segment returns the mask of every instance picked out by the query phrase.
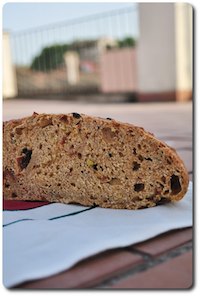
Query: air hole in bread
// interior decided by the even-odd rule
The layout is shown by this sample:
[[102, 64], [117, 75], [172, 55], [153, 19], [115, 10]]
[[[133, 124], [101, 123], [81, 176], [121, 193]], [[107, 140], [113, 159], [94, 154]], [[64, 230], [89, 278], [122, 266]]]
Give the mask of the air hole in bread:
[[145, 159], [145, 160], [150, 161], [152, 161], [152, 158], [148, 157], [146, 158]]
[[167, 159], [167, 163], [171, 165], [172, 164], [172, 160], [171, 157], [168, 157]]
[[102, 170], [100, 171], [102, 171], [105, 169], [101, 166], [98, 167]]
[[144, 158], [143, 157], [142, 155], [138, 155], [138, 159], [142, 162]]
[[132, 168], [134, 172], [135, 171], [136, 171], [140, 168], [140, 164], [134, 161], [133, 164]]
[[78, 119], [82, 117], [81, 116], [79, 113], [73, 112], [72, 114], [74, 118]]
[[133, 154], [136, 155], [137, 151], [136, 153], [136, 148], [133, 148]]
[[17, 196], [18, 195], [14, 192], [12, 192], [12, 198], [16, 198]]
[[170, 181], [172, 194], [175, 195], [176, 195], [182, 190], [180, 182], [179, 177], [173, 174], [171, 177]]
[[27, 148], [23, 148], [22, 151], [22, 156], [18, 157], [17, 160], [17, 161], [19, 165], [22, 170], [26, 168], [28, 165], [31, 159], [32, 154], [32, 150]]
[[77, 154], [79, 159], [83, 158], [82, 157], [82, 154], [80, 153]]
[[137, 183], [135, 184], [134, 185], [134, 191], [138, 192], [144, 190], [144, 184], [142, 183]]

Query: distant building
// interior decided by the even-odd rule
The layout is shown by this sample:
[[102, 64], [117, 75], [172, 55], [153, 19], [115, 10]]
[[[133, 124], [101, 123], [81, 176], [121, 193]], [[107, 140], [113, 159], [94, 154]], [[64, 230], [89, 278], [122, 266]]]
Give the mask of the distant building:
[[144, 101], [150, 101], [154, 100], [163, 101], [169, 100], [186, 101], [192, 99], [192, 54], [193, 22], [193, 9], [191, 4], [185, 3], [139, 3], [139, 28], [140, 34], [137, 51], [138, 79], [138, 88], [139, 100]]
[[99, 38], [101, 39], [94, 40], [78, 41], [73, 43], [73, 48], [77, 50], [79, 53], [80, 61], [88, 61], [96, 63], [99, 63], [101, 54], [105, 51], [110, 48], [113, 48], [117, 46], [117, 41], [111, 38]]
[[186, 3], [139, 3], [139, 22], [140, 34], [138, 44], [136, 48], [117, 49], [102, 53], [100, 79], [102, 92], [111, 93], [136, 92], [138, 101], [186, 101], [191, 100], [192, 96], [192, 24], [193, 10], [191, 5]]

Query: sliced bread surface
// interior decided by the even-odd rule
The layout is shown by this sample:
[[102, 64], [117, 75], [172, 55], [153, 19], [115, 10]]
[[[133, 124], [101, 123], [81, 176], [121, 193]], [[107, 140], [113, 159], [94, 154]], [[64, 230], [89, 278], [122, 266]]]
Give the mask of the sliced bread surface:
[[35, 113], [31, 116], [17, 120], [11, 120], [4, 123], [3, 150], [4, 190], [4, 198], [15, 200], [46, 200], [50, 202], [75, 203], [87, 206], [95, 205], [108, 208], [129, 209], [137, 209], [155, 206], [163, 203], [180, 200], [186, 193], [189, 181], [187, 172], [184, 164], [175, 151], [167, 145], [154, 137], [152, 133], [146, 132], [143, 128], [128, 124], [119, 122], [109, 118], [104, 119], [76, 113], [64, 114], [39, 114]]

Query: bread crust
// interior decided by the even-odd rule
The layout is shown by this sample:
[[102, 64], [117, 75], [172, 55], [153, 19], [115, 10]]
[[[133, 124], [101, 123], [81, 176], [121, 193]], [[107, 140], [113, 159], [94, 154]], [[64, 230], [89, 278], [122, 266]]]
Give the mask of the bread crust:
[[4, 198], [15, 200], [46, 200], [52, 202], [77, 203], [88, 206], [97, 205], [102, 207], [136, 209], [155, 206], [166, 202], [177, 201], [183, 198], [187, 190], [189, 181], [188, 174], [183, 162], [174, 149], [163, 142], [155, 138], [153, 134], [131, 124], [119, 122], [109, 118], [105, 119], [76, 113], [66, 114], [35, 114], [21, 119], [4, 122], [3, 127], [3, 144]]

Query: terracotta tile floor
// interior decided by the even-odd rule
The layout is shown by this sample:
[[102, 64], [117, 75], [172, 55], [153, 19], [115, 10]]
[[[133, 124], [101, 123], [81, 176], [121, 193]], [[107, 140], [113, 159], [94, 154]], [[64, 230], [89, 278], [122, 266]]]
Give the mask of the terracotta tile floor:
[[142, 287], [144, 289], [166, 289], [164, 288], [173, 289], [186, 289], [191, 288], [193, 284], [193, 280], [192, 275], [193, 274], [192, 267], [192, 251], [188, 251], [188, 252], [180, 255], [174, 258], [172, 258], [153, 267], [128, 277], [127, 279], [120, 280], [110, 287], [116, 289], [133, 288], [137, 289]]
[[[191, 287], [193, 283], [193, 265], [192, 246], [193, 236], [192, 227], [183, 229], [171, 231], [144, 242], [125, 248], [107, 251], [94, 256], [80, 262], [70, 269], [51, 277], [22, 284], [15, 288], [46, 289], [55, 288], [59, 289], [68, 288], [80, 289], [84, 288], [115, 289], [187, 289]], [[4, 102], [3, 113], [4, 120], [29, 115], [34, 111], [39, 113], [44, 112], [62, 113], [65, 112], [76, 112], [90, 114], [103, 117], [111, 117], [125, 122], [129, 122], [143, 127], [154, 134], [174, 148], [184, 161], [191, 181], [193, 176], [192, 141], [192, 103], [181, 103], [127, 104], [108, 104], [110, 105], [101, 104], [97, 105], [49, 101], [11, 100]]]

